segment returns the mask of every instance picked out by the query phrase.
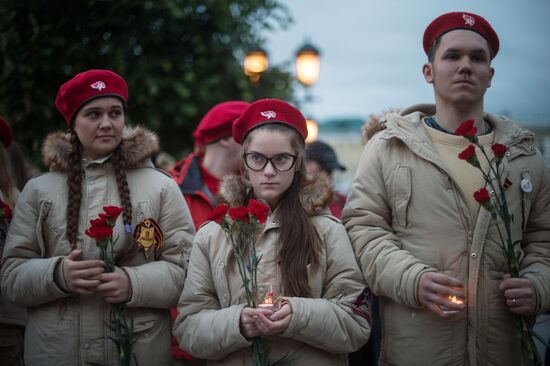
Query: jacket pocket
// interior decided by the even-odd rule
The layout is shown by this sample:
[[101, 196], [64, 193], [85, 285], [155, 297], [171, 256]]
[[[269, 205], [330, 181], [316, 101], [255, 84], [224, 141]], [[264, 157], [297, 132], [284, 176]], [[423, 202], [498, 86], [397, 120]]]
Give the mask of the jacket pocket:
[[46, 241], [44, 237], [44, 228], [47, 228], [47, 219], [52, 205], [52, 201], [48, 200], [40, 203], [39, 213], [36, 226], [36, 234], [37, 240], [40, 250], [40, 254], [42, 258], [48, 257], [48, 253], [46, 245]]
[[133, 318], [134, 322], [134, 335], [135, 343], [133, 349], [140, 365], [166, 365], [170, 364], [170, 326], [171, 322], [168, 310], [156, 309], [148, 309], [143, 308], [137, 309]]
[[221, 260], [215, 268], [214, 279], [214, 284], [216, 292], [221, 308], [225, 308], [230, 306], [231, 300], [231, 296], [228, 283], [225, 264]]
[[410, 168], [407, 166], [398, 166], [393, 181], [393, 210], [395, 219], [398, 225], [405, 227], [407, 226], [407, 214], [408, 206], [411, 196], [411, 177]]
[[54, 306], [46, 305], [45, 307], [29, 308], [29, 315], [25, 331], [25, 363], [32, 365], [68, 365], [78, 359], [78, 332], [75, 319], [76, 315], [73, 311], [61, 311], [58, 306]]

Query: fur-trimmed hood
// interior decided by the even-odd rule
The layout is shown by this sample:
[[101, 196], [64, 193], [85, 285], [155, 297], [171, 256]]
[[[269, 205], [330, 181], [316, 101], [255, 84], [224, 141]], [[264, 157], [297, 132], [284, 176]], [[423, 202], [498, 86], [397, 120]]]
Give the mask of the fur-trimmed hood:
[[[124, 127], [121, 146], [126, 162], [126, 168], [134, 168], [140, 165], [159, 151], [159, 140], [157, 135], [153, 132], [141, 126], [134, 127]], [[70, 141], [70, 133], [58, 131], [47, 136], [42, 147], [42, 155], [44, 164], [52, 170], [64, 171], [68, 171], [70, 166], [69, 158], [72, 148]]]
[[[311, 215], [319, 213], [326, 208], [333, 198], [333, 191], [331, 187], [330, 180], [326, 174], [323, 173], [318, 176], [307, 180], [303, 188], [300, 196], [303, 206], [307, 213]], [[249, 182], [242, 176], [233, 174], [224, 177], [219, 192], [220, 199], [231, 207], [239, 206], [245, 204], [250, 187]]]

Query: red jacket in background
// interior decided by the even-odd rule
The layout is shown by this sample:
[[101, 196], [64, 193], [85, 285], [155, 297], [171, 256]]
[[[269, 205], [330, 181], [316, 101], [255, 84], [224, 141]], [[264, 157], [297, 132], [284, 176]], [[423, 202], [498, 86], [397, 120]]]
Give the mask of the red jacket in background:
[[327, 206], [330, 210], [332, 215], [340, 219], [342, 215], [342, 211], [346, 201], [347, 197], [347, 196], [339, 192], [335, 191], [333, 193], [334, 197], [333, 201]]

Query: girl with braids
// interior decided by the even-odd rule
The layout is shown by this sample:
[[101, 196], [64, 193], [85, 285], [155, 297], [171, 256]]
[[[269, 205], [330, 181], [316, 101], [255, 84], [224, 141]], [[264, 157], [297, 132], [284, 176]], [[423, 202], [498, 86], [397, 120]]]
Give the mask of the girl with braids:
[[[12, 302], [28, 308], [29, 315], [25, 338], [25, 362], [31, 365], [53, 365], [116, 364], [117, 352], [111, 339], [110, 314], [111, 303], [125, 303], [127, 316], [134, 321], [134, 351], [139, 365], [165, 365], [170, 363], [171, 325], [169, 309], [176, 305], [183, 286], [194, 229], [187, 207], [177, 186], [170, 177], [153, 167], [150, 158], [158, 149], [158, 139], [153, 133], [140, 127], [125, 128], [125, 109], [128, 96], [127, 84], [123, 78], [109, 70], [90, 70], [79, 74], [61, 86], [55, 104], [69, 125], [69, 133], [54, 133], [46, 139], [43, 149], [44, 161], [50, 168], [50, 172], [31, 179], [26, 185], [18, 201], [6, 243], [2, 272], [1, 292]], [[89, 224], [108, 205], [121, 206], [124, 210], [114, 228], [113, 238], [118, 238], [114, 250], [116, 270], [106, 274], [95, 241], [84, 233]], [[158, 241], [155, 249], [144, 250], [134, 238], [134, 231], [141, 228], [143, 222], [154, 222]]]
[[305, 120], [300, 111], [285, 102], [273, 98], [253, 102], [233, 124], [233, 137], [244, 149], [241, 177], [227, 176], [221, 187], [221, 195], [229, 206], [247, 205], [250, 197], [267, 202], [271, 211], [256, 243], [257, 254], [260, 258], [257, 283], [269, 282], [279, 286], [281, 294], [278, 311], [246, 307], [245, 294], [230, 243], [223, 229], [215, 222], [208, 222], [200, 228], [195, 239], [185, 286], [178, 305], [179, 315], [175, 324], [175, 333], [183, 350], [214, 365], [237, 365], [252, 364], [251, 339], [257, 336], [262, 337], [272, 363], [286, 355], [287, 365], [347, 365], [347, 353], [357, 350], [367, 341], [370, 331], [369, 291], [364, 283], [343, 225], [331, 215], [326, 206], [332, 198], [328, 179], [306, 180], [304, 154], [307, 129]]

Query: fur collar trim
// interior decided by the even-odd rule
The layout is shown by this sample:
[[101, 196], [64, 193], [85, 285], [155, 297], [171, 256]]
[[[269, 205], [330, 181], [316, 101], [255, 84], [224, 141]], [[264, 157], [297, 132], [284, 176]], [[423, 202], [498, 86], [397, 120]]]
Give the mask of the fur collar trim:
[[[300, 196], [303, 206], [307, 213], [311, 215], [319, 213], [326, 208], [333, 198], [333, 192], [331, 188], [330, 181], [327, 175], [322, 174], [317, 177], [312, 179], [308, 179], [304, 185]], [[250, 184], [243, 176], [229, 175], [224, 177], [220, 187], [219, 193], [220, 199], [231, 207], [239, 206], [245, 204], [248, 193], [250, 189]]]
[[[134, 127], [124, 127], [121, 148], [126, 159], [126, 168], [134, 168], [142, 164], [153, 155], [159, 151], [159, 140], [157, 135], [151, 131], [141, 126]], [[42, 149], [42, 155], [44, 164], [52, 170], [67, 171], [71, 168], [69, 158], [72, 147], [70, 141], [70, 134], [59, 131], [48, 135], [45, 140]]]

